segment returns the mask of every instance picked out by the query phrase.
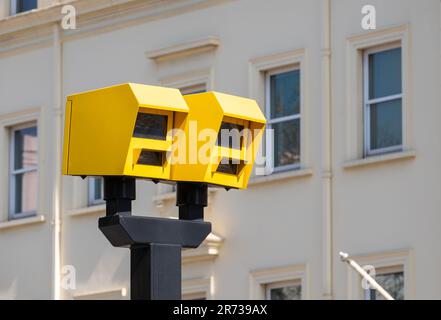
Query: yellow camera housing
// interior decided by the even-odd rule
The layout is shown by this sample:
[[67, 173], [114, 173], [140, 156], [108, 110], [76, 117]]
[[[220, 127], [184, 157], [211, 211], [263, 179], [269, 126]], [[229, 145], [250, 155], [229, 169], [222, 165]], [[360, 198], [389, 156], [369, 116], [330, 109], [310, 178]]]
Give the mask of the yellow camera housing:
[[[196, 164], [191, 158], [186, 164], [173, 165], [172, 172], [172, 179], [178, 181], [186, 181], [205, 182], [209, 184], [238, 188], [246, 188], [263, 134], [266, 121], [262, 111], [254, 100], [216, 92], [197, 93], [183, 96], [190, 109], [188, 116], [176, 115], [184, 125], [188, 148], [187, 157], [195, 157], [194, 152], [198, 153], [199, 160]], [[240, 132], [244, 129], [249, 130], [247, 134], [240, 136], [239, 146], [231, 144], [226, 147], [219, 143], [219, 133], [222, 128], [228, 130], [235, 129]], [[216, 131], [215, 139], [204, 132], [207, 128]], [[209, 161], [201, 161], [205, 156]], [[197, 148], [191, 146], [197, 143]], [[224, 159], [226, 163], [220, 163]], [[196, 143], [195, 135], [198, 139]]]
[[[246, 188], [261, 139], [266, 121], [257, 103], [253, 100], [215, 92], [200, 93], [182, 96], [180, 90], [139, 84], [128, 83], [67, 96], [64, 138], [63, 161], [63, 174], [83, 176], [128, 176], [166, 181], [198, 182], [234, 188]], [[239, 138], [239, 145], [223, 145], [219, 135], [220, 129], [250, 130]], [[174, 144], [179, 136], [173, 128], [184, 134], [185, 144], [177, 144], [178, 148], [183, 146], [186, 157], [183, 161], [177, 161]], [[205, 156], [206, 160], [200, 159], [201, 155]], [[224, 158], [228, 163], [221, 163]], [[207, 130], [212, 134], [207, 136]]]
[[[71, 95], [67, 97], [65, 122], [63, 160], [63, 174], [68, 175], [91, 176], [130, 176], [163, 180], [171, 180], [171, 168], [167, 153], [172, 147], [172, 138], [170, 131], [174, 125], [178, 128], [183, 125], [182, 121], [186, 118], [189, 109], [178, 89], [128, 83]], [[180, 120], [176, 120], [178, 114]]]

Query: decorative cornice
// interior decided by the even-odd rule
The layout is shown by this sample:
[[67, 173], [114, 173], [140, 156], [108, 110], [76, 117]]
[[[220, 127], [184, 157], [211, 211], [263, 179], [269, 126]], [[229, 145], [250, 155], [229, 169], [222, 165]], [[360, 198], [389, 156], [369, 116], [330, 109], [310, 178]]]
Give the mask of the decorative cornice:
[[182, 256], [182, 260], [183, 264], [197, 262], [214, 260], [219, 254], [219, 250], [223, 243], [224, 239], [218, 235], [214, 233], [210, 233], [204, 241], [198, 248], [189, 250], [183, 250]]
[[158, 62], [186, 56], [191, 55], [197, 53], [209, 51], [214, 50], [220, 45], [220, 41], [218, 38], [211, 36], [205, 38], [193, 40], [159, 49], [151, 51], [145, 52], [146, 58], [154, 60]]
[[11, 54], [32, 48], [46, 47], [51, 45], [52, 27], [54, 23], [59, 23], [63, 16], [61, 12], [62, 5], [72, 4], [76, 7], [77, 22], [77, 30], [60, 30], [60, 41], [67, 41], [130, 26], [149, 21], [168, 17], [203, 8], [231, 1], [232, 0], [93, 0], [72, 0], [48, 7], [0, 19], [0, 56]]

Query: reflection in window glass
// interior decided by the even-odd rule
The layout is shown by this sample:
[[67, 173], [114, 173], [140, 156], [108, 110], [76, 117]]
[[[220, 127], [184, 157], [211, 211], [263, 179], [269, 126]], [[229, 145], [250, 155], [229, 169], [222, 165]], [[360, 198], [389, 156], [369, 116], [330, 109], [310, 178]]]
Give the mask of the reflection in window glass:
[[[404, 272], [401, 271], [397, 272], [393, 272], [375, 275], [375, 279], [379, 285], [383, 287], [395, 300], [404, 300]], [[370, 295], [369, 299], [374, 300], [384, 300], [384, 297], [375, 290], [370, 288]]]
[[301, 284], [297, 281], [287, 281], [285, 282], [279, 282], [271, 283], [266, 285], [266, 300], [301, 300]]
[[401, 47], [389, 50], [373, 53], [369, 55], [369, 98], [372, 99], [384, 97], [399, 94], [402, 92], [401, 86], [402, 81], [401, 68]]
[[[384, 274], [376, 276], [376, 280], [394, 299], [399, 300], [404, 300], [404, 272], [396, 272], [394, 273]], [[376, 298], [380, 300], [383, 299], [382, 295], [381, 297]]]
[[401, 98], [400, 99], [370, 105], [370, 140], [371, 149], [379, 149], [402, 144], [402, 125], [401, 102]]

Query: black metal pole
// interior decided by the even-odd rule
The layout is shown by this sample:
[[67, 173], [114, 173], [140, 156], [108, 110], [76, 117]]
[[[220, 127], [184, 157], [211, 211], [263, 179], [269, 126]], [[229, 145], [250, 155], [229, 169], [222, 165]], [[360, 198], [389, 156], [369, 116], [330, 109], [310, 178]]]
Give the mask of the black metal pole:
[[203, 221], [203, 211], [207, 204], [207, 184], [179, 182], [177, 188], [177, 205], [179, 209], [179, 220], [151, 217], [131, 216], [131, 201], [135, 199], [135, 179], [127, 177], [104, 177], [104, 198], [106, 202], [106, 216], [99, 219], [99, 227], [111, 244], [118, 247], [129, 247], [131, 252], [130, 268], [131, 300], [160, 300], [165, 299], [176, 300], [181, 298], [181, 247], [194, 248], [199, 246], [211, 230], [211, 223]]
[[147, 245], [139, 245], [131, 246], [131, 300], [177, 300], [181, 299], [181, 246], [177, 245], [156, 244], [152, 243]]
[[176, 199], [176, 204], [179, 208], [179, 219], [184, 220], [203, 220], [204, 216], [204, 209], [207, 205], [208, 192], [208, 188], [207, 184], [203, 183], [185, 182], [177, 182]]

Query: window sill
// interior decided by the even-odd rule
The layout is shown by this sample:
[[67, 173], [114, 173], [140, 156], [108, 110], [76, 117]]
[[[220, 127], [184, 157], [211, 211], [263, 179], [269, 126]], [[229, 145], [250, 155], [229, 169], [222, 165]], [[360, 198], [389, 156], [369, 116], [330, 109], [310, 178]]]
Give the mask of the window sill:
[[361, 167], [373, 166], [390, 162], [403, 160], [408, 159], [412, 159], [416, 157], [416, 153], [415, 150], [406, 150], [404, 151], [387, 154], [372, 156], [366, 158], [349, 161], [343, 164], [343, 169], [353, 169]]
[[265, 183], [276, 181], [280, 181], [289, 179], [300, 178], [311, 176], [313, 175], [313, 170], [310, 168], [302, 168], [298, 169], [285, 172], [275, 173], [265, 176], [256, 176], [250, 179], [249, 184], [249, 186], [252, 186], [260, 184]]
[[92, 215], [102, 213], [106, 211], [106, 207], [105, 203], [103, 204], [90, 206], [82, 208], [69, 210], [67, 214], [70, 216], [74, 217], [88, 215]]
[[18, 219], [2, 222], [0, 224], [0, 230], [15, 228], [32, 224], [41, 223], [45, 222], [45, 217], [42, 215], [39, 215], [35, 216]]

